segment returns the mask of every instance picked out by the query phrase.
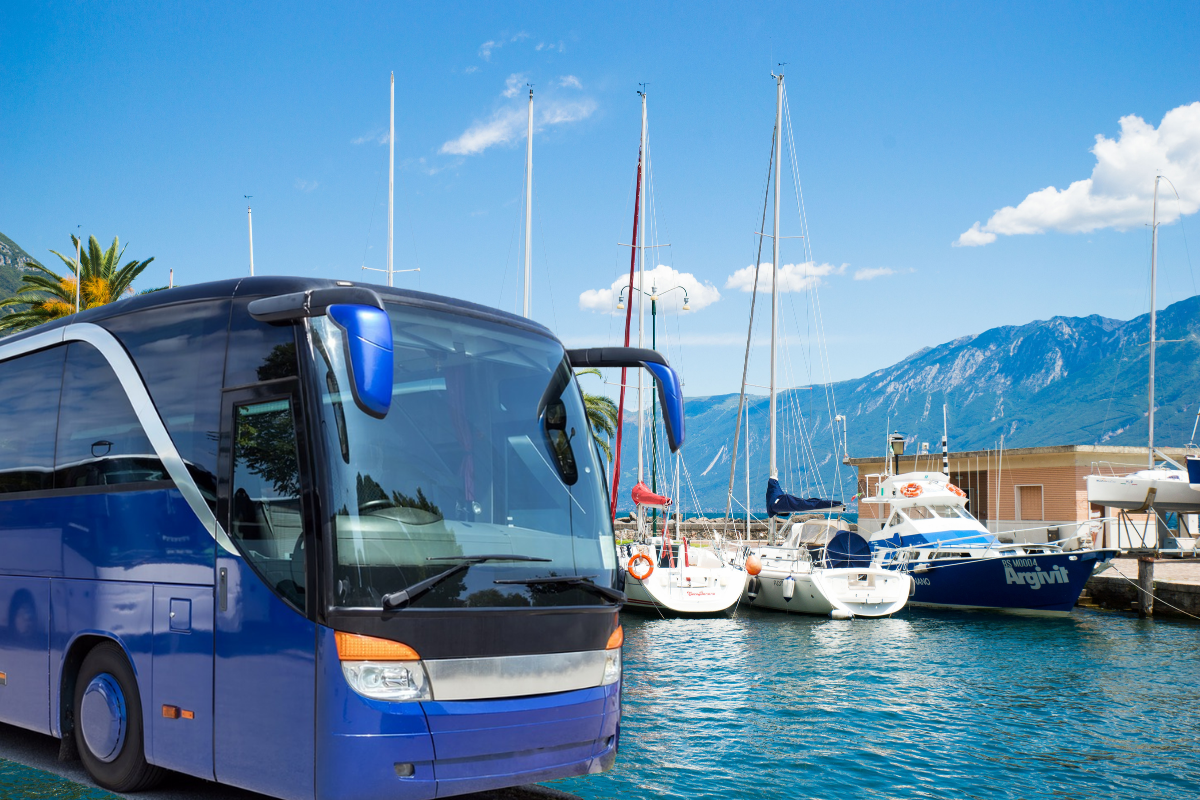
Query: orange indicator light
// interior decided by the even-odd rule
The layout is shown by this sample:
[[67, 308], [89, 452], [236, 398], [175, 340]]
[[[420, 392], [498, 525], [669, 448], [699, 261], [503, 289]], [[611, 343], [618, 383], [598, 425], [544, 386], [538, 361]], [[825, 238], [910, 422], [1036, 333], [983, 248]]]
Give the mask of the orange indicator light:
[[606, 645], [606, 649], [610, 650], [620, 648], [623, 644], [624, 640], [623, 631], [623, 626], [619, 625], [617, 627], [610, 636]]
[[421, 659], [414, 649], [405, 644], [385, 639], [337, 631], [335, 637], [339, 659], [343, 661], [416, 661]]

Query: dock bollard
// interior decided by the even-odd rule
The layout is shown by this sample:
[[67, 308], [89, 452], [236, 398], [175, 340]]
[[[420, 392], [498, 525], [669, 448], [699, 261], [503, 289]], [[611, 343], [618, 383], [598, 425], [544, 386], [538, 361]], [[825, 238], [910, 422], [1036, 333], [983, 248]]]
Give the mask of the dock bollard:
[[1139, 617], [1145, 618], [1153, 615], [1154, 585], [1154, 567], [1155, 559], [1150, 556], [1139, 556], [1138, 560], [1139, 612]]

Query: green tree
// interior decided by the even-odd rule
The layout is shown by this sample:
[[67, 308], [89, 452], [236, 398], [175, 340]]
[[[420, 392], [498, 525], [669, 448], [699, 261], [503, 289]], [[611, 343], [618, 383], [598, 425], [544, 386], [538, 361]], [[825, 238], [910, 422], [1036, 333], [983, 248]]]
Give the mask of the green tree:
[[[617, 405], [607, 396], [582, 392], [586, 413], [595, 441], [610, 462], [613, 458], [612, 447], [611, 443], [616, 434], [618, 410]], [[591, 375], [602, 376], [598, 368], [589, 368], [576, 371], [576, 376]]]
[[[32, 271], [22, 275], [21, 285], [14, 296], [0, 302], [0, 309], [11, 308], [14, 312], [0, 317], [0, 335], [18, 332], [74, 313], [77, 281], [81, 276], [80, 293], [80, 307], [86, 309], [108, 304], [133, 293], [132, 283], [154, 259], [142, 261], [132, 260], [120, 267], [124, 249], [116, 236], [108, 249], [103, 252], [96, 238], [92, 235], [86, 249], [82, 249], [79, 261], [52, 250], [67, 266], [69, 273], [61, 276], [43, 265], [31, 262], [28, 266]], [[71, 239], [73, 248], [80, 241], [72, 234]]]

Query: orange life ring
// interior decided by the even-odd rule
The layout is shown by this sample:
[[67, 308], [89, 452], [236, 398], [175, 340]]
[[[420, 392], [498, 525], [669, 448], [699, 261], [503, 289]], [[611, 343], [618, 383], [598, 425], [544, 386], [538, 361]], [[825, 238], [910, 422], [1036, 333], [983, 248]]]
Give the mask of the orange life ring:
[[919, 496], [922, 492], [921, 486], [915, 483], [909, 483], [900, 488], [901, 495], [907, 498], [914, 498]]
[[[649, 556], [639, 553], [630, 558], [627, 567], [628, 574], [640, 581], [646, 580], [652, 573], [654, 569], [654, 565]], [[634, 570], [634, 565], [640, 561], [645, 562], [646, 568], [645, 572], [640, 574]]]
[[950, 492], [960, 497], [964, 498], [967, 496], [965, 492], [954, 484], [948, 483], [947, 488]]

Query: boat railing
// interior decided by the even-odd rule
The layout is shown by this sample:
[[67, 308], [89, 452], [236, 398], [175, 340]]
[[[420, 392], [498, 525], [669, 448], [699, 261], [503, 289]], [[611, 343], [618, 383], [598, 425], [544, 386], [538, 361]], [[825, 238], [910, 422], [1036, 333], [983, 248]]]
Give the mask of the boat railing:
[[1090, 475], [1094, 475], [1102, 477], [1124, 477], [1145, 468], [1145, 464], [1133, 464], [1125, 462], [1115, 462], [1103, 461], [1094, 461], [1090, 463]]

